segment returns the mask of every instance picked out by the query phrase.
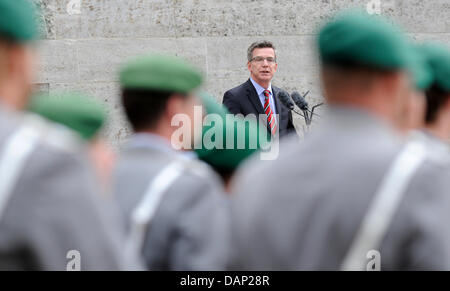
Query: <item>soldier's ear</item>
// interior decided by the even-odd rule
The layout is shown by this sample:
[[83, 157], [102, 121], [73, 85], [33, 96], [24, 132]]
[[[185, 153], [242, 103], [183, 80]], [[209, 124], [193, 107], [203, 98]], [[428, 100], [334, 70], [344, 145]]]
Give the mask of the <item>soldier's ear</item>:
[[180, 113], [184, 113], [185, 107], [185, 101], [186, 97], [175, 93], [170, 96], [167, 101], [165, 110], [165, 114], [166, 114], [171, 117], [175, 115]]

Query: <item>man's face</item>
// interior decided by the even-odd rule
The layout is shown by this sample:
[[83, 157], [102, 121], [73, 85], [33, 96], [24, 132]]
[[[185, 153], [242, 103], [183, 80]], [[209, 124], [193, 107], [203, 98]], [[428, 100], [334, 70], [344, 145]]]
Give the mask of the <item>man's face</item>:
[[250, 72], [252, 79], [259, 83], [266, 83], [271, 81], [274, 75], [277, 70], [277, 66], [276, 60], [275, 53], [274, 49], [270, 48], [257, 48], [253, 50], [252, 61], [248, 62], [248, 69]]

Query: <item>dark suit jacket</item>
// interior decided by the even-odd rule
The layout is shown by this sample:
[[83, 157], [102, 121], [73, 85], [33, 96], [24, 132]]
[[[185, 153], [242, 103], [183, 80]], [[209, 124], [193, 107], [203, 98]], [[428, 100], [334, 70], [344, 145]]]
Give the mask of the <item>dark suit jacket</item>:
[[[245, 117], [249, 114], [255, 114], [258, 119], [258, 114], [265, 114], [256, 90], [250, 80], [234, 88], [229, 90], [224, 94], [223, 103], [232, 114], [243, 114]], [[272, 86], [272, 92], [274, 99], [277, 114], [279, 114], [279, 119], [276, 120], [279, 128], [279, 134], [280, 138], [291, 133], [295, 133], [295, 129], [293, 125], [291, 111], [281, 103], [277, 96], [281, 89], [274, 86]]]

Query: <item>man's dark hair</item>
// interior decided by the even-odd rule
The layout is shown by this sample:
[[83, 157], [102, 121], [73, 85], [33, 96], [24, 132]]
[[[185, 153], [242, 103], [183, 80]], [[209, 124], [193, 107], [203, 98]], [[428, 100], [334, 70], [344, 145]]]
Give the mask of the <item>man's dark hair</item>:
[[135, 131], [141, 131], [156, 126], [157, 122], [165, 110], [169, 97], [174, 93], [162, 91], [156, 91], [144, 89], [122, 89], [122, 103], [124, 107], [126, 115], [134, 130]]
[[274, 50], [275, 54], [275, 60], [276, 58], [276, 49], [272, 42], [264, 40], [260, 41], [258, 41], [251, 44], [248, 49], [247, 52], [247, 57], [249, 62], [252, 61], [253, 55], [253, 51], [257, 48], [271, 48]]
[[434, 85], [426, 91], [426, 115], [425, 120], [426, 124], [430, 124], [437, 120], [436, 119], [440, 110], [445, 104], [448, 100], [450, 96], [450, 93], [443, 90], [439, 87], [435, 85]]

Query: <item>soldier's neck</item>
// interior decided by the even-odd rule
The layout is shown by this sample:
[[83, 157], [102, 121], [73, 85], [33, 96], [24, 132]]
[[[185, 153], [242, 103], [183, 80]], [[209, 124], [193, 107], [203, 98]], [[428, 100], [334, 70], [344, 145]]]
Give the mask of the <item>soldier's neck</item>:
[[11, 86], [5, 83], [3, 83], [0, 87], [0, 95], [2, 106], [14, 111], [19, 111], [23, 110], [26, 105], [26, 100], [27, 98], [21, 96], [26, 95], [16, 86]]
[[443, 114], [445, 115], [440, 115], [435, 122], [426, 126], [426, 129], [430, 132], [435, 136], [443, 141], [447, 142], [450, 138], [450, 114]]

